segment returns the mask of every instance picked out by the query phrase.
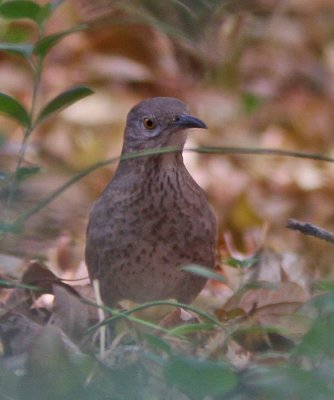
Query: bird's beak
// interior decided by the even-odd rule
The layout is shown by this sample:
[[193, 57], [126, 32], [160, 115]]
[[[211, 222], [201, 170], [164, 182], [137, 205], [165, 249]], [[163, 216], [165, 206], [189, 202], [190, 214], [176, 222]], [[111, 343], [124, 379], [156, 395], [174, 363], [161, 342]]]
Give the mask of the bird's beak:
[[181, 129], [194, 128], [198, 128], [207, 129], [207, 125], [201, 120], [193, 116], [189, 115], [181, 115], [174, 121], [173, 125], [178, 128]]

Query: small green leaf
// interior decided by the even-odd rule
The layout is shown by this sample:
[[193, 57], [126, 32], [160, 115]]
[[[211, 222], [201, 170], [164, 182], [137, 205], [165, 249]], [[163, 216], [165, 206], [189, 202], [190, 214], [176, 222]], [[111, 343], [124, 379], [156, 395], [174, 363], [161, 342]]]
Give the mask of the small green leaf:
[[258, 255], [244, 259], [239, 259], [231, 257], [226, 262], [229, 266], [234, 267], [240, 268], [244, 269], [249, 268], [255, 264], [259, 259]]
[[52, 11], [51, 6], [51, 5], [47, 3], [48, 4], [42, 5], [40, 7], [40, 12], [36, 21], [39, 25], [41, 25], [49, 18]]
[[39, 115], [36, 123], [40, 123], [43, 120], [48, 117], [55, 112], [62, 110], [79, 100], [92, 94], [93, 92], [92, 90], [86, 87], [77, 87], [68, 90], [62, 93], [49, 102], [42, 110]]
[[317, 318], [308, 332], [304, 336], [302, 340], [295, 349], [294, 354], [306, 356], [313, 360], [323, 360], [327, 358], [333, 359], [334, 354], [333, 343], [334, 318], [332, 313], [331, 315], [324, 317]]
[[40, 167], [38, 166], [33, 166], [29, 167], [20, 167], [16, 172], [16, 178], [20, 181], [22, 181], [34, 175], [40, 171]]
[[154, 335], [149, 334], [145, 334], [144, 337], [148, 344], [156, 349], [160, 350], [168, 354], [169, 354], [171, 349], [169, 343], [166, 342], [166, 341], [159, 337]]
[[19, 44], [13, 43], [0, 43], [0, 51], [4, 51], [6, 52], [18, 54], [26, 58], [28, 58], [32, 53], [33, 49], [33, 45], [26, 43], [17, 43]]
[[325, 315], [332, 314], [334, 311], [334, 292], [330, 291], [331, 292], [326, 292], [322, 294], [314, 296], [309, 302], [309, 304], [313, 305], [317, 310], [319, 314]]
[[165, 374], [167, 381], [171, 384], [176, 386], [182, 391], [189, 395], [193, 399], [203, 399], [207, 396], [220, 396], [231, 391], [236, 387], [237, 381], [236, 375], [227, 364], [220, 362], [216, 363], [212, 361], [189, 358], [174, 357], [165, 365]]
[[204, 331], [211, 331], [213, 330], [215, 325], [214, 324], [204, 323], [195, 323], [193, 324], [180, 325], [168, 331], [168, 335], [173, 336], [178, 336], [189, 335], [203, 332]]
[[20, 19], [25, 18], [33, 20], [39, 24], [41, 21], [41, 15], [42, 7], [36, 3], [32, 1], [17, 1], [9, 1], [4, 3], [0, 5], [0, 14], [4, 17], [10, 19]]
[[0, 93], [0, 113], [3, 113], [19, 122], [22, 126], [29, 127], [31, 123], [30, 118], [27, 112], [23, 106], [15, 99], [14, 98], [3, 93]]
[[193, 264], [192, 265], [188, 265], [181, 268], [182, 271], [184, 271], [192, 273], [199, 276], [217, 281], [225, 283], [226, 282], [226, 278], [220, 274], [215, 272], [208, 268], [201, 266]]
[[80, 24], [68, 30], [58, 33], [53, 34], [46, 36], [35, 44], [34, 53], [39, 56], [43, 58], [44, 58], [51, 49], [61, 40], [67, 36], [73, 33], [75, 33], [84, 30], [87, 26], [84, 24]]

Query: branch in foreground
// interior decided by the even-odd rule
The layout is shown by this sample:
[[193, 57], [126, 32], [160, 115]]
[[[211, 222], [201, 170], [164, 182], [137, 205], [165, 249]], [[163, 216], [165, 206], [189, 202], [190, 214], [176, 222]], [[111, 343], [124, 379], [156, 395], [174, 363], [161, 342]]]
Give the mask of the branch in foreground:
[[316, 226], [312, 224], [303, 222], [296, 220], [292, 219], [288, 219], [286, 226], [288, 229], [295, 230], [299, 231], [305, 235], [308, 235], [313, 236], [322, 240], [324, 240], [332, 244], [334, 244], [334, 234], [322, 228]]

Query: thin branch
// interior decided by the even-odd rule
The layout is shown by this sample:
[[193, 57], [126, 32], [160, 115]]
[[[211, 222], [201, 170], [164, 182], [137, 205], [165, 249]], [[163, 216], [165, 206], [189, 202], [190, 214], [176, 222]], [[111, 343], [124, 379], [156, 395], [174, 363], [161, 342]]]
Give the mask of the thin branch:
[[324, 229], [309, 223], [302, 222], [294, 219], [288, 219], [286, 226], [288, 229], [295, 230], [299, 231], [305, 235], [308, 235], [313, 236], [322, 240], [324, 240], [332, 244], [334, 244], [334, 234]]

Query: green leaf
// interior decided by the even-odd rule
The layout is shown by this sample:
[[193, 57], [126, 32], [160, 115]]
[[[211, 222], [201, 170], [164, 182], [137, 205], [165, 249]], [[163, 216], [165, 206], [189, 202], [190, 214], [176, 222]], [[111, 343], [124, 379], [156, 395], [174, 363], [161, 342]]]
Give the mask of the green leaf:
[[333, 359], [334, 355], [333, 342], [334, 320], [333, 314], [329, 316], [324, 318], [320, 318], [316, 319], [313, 325], [309, 331], [305, 334], [300, 344], [299, 343], [294, 352], [295, 354], [300, 355], [306, 356], [315, 361], [325, 360], [326, 358]]
[[14, 119], [18, 122], [25, 127], [29, 127], [31, 125], [31, 121], [29, 116], [27, 112], [23, 106], [15, 99], [14, 98], [3, 93], [0, 93], [0, 113], [3, 113], [10, 117]]
[[32, 1], [13, 1], [9, 1], [4, 3], [0, 5], [0, 14], [6, 18], [11, 19], [20, 19], [25, 18], [33, 20], [40, 25], [42, 12], [42, 7], [36, 3]]
[[204, 331], [211, 331], [213, 330], [215, 325], [214, 324], [204, 323], [193, 323], [195, 324], [191, 324], [181, 325], [176, 327], [168, 331], [168, 335], [173, 336], [181, 336], [194, 334], [198, 333], [202, 333]]
[[174, 385], [194, 399], [202, 399], [208, 396], [220, 396], [231, 391], [236, 387], [237, 381], [236, 375], [227, 364], [221, 362], [217, 363], [210, 361], [191, 358], [173, 357], [166, 365], [164, 370], [167, 381], [172, 385]]
[[16, 172], [16, 178], [20, 181], [22, 181], [34, 175], [40, 171], [40, 167], [38, 166], [33, 166], [29, 167], [20, 167]]
[[39, 56], [43, 58], [44, 58], [51, 49], [61, 40], [67, 36], [73, 33], [75, 33], [84, 30], [87, 26], [84, 24], [80, 24], [68, 30], [58, 33], [53, 34], [46, 36], [35, 44], [34, 53]]
[[43, 120], [48, 117], [55, 112], [62, 110], [67, 107], [79, 100], [92, 94], [93, 92], [92, 90], [86, 87], [77, 87], [66, 91], [62, 93], [49, 102], [42, 110], [39, 115], [37, 119], [36, 123], [40, 123]]
[[50, 4], [47, 3], [47, 4], [40, 6], [40, 12], [36, 21], [39, 25], [41, 25], [46, 22], [46, 20], [50, 17], [52, 10]]
[[19, 44], [13, 43], [0, 43], [0, 51], [4, 51], [6, 52], [18, 54], [26, 58], [28, 58], [32, 53], [33, 49], [33, 45], [26, 43], [17, 43]]
[[313, 305], [317, 310], [319, 314], [326, 315], [334, 313], [334, 292], [327, 292], [322, 294], [314, 296], [309, 302], [309, 304]]
[[239, 259], [231, 257], [226, 262], [229, 266], [239, 268], [245, 269], [250, 267], [254, 265], [258, 260], [259, 262], [259, 258], [256, 254], [255, 256], [245, 259]]
[[145, 334], [144, 337], [148, 344], [156, 349], [160, 350], [168, 354], [170, 353], [171, 349], [169, 343], [157, 336], [149, 334]]
[[188, 265], [181, 268], [182, 271], [184, 271], [192, 273], [196, 275], [224, 283], [226, 282], [226, 278], [220, 274], [215, 272], [208, 268], [201, 266], [193, 264], [192, 265]]

